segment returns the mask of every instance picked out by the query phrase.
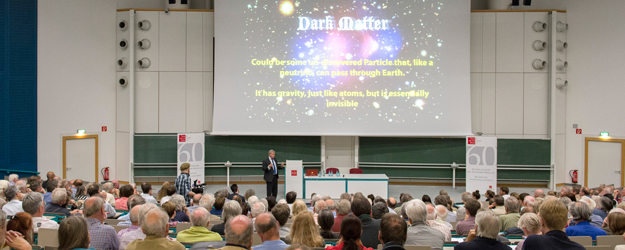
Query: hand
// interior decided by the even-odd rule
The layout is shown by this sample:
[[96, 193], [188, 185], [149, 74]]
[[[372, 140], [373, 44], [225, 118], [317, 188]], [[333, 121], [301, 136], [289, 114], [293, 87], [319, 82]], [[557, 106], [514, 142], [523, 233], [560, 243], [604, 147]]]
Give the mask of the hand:
[[281, 163], [281, 167], [284, 168], [284, 163]]
[[476, 237], [476, 230], [474, 229], [472, 229], [467, 237], [467, 240], [464, 242], [468, 242], [472, 240]]
[[81, 210], [76, 209], [71, 211], [69, 212], [74, 215], [80, 212]]
[[13, 249], [24, 250], [28, 250], [32, 249], [32, 246], [24, 239], [22, 235], [16, 232], [12, 231], [8, 231], [5, 237], [6, 242], [9, 247]]
[[272, 169], [273, 167], [273, 163], [270, 163], [268, 166], [269, 169]]

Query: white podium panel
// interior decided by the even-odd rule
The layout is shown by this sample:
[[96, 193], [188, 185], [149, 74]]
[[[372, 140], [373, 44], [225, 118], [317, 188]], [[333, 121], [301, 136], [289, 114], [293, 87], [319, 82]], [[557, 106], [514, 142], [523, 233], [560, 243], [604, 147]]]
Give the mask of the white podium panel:
[[363, 180], [357, 179], [347, 179], [347, 193], [353, 193], [360, 192], [366, 196], [372, 194], [375, 196], [379, 196], [385, 199], [389, 198], [388, 197], [388, 179], [384, 180], [385, 179], [367, 179]]
[[302, 165], [303, 165], [302, 160], [286, 160], [285, 177], [285, 196], [286, 198], [286, 193], [290, 191], [294, 191], [298, 194], [298, 198], [304, 198], [303, 185], [303, 178], [304, 174]]
[[328, 195], [333, 199], [339, 199], [342, 193], [353, 193], [360, 192], [365, 195], [372, 194], [383, 197], [386, 200], [388, 196], [388, 177], [383, 174], [345, 174], [340, 177], [330, 176], [319, 177], [313, 176], [304, 177], [304, 199], [310, 199], [310, 194], [315, 193], [321, 195]]
[[325, 195], [329, 195], [333, 199], [338, 199], [342, 193], [345, 193], [346, 187], [346, 180], [342, 178], [338, 178], [338, 177], [334, 179], [321, 177], [316, 179], [308, 178], [305, 179], [305, 194], [304, 198], [309, 200], [313, 192], [321, 196]]

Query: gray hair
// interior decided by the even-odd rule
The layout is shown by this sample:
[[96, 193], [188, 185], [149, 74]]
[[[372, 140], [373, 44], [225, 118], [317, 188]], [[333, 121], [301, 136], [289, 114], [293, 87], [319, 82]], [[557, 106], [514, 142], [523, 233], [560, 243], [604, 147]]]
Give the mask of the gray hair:
[[315, 202], [314, 209], [317, 214], [322, 211], [322, 210], [327, 208], [327, 204], [322, 200], [317, 200], [319, 201]]
[[134, 206], [146, 204], [146, 200], [141, 195], [135, 194], [131, 196], [130, 196], [127, 201], [127, 206], [128, 210], [131, 210]]
[[199, 206], [204, 208], [208, 211], [210, 211], [212, 208], [215, 202], [215, 198], [213, 194], [207, 193], [209, 194], [204, 194], [200, 199]]
[[580, 199], [581, 202], [586, 202], [584, 203], [588, 204], [591, 209], [591, 210], [597, 208], [599, 208], [593, 199], [590, 198], [586, 196], [582, 196]]
[[143, 225], [144, 223], [144, 219], [146, 214], [151, 211], [155, 209], [160, 209], [156, 204], [150, 203], [148, 203], [143, 205], [139, 208], [138, 215], [138, 219], [139, 225]]
[[331, 199], [331, 196], [327, 195], [323, 195], [322, 198], [322, 200], [325, 200], [323, 201]]
[[198, 207], [190, 214], [190, 218], [192, 225], [193, 226], [202, 227], [206, 227], [210, 220], [210, 213], [203, 207]]
[[254, 196], [250, 196], [247, 201], [247, 203], [251, 206], [252, 206], [256, 203], [260, 201], [259, 200], [257, 196], [253, 195]]
[[66, 200], [67, 198], [67, 193], [66, 189], [62, 188], [57, 188], [52, 191], [51, 199], [52, 203], [59, 204], [60, 204]]
[[241, 218], [247, 222], [248, 224], [247, 228], [242, 232], [238, 234], [232, 230], [231, 229], [231, 224], [232, 220], [227, 221], [225, 225], [225, 230], [226, 242], [230, 244], [234, 244], [243, 245], [245, 246], [248, 245], [252, 238], [253, 230], [253, 224], [250, 219], [242, 215], [241, 214]]
[[337, 214], [345, 214], [343, 215], [349, 214], [351, 207], [351, 202], [347, 199], [342, 199], [340, 200], [339, 200], [336, 206], [337, 206]]
[[8, 176], [10, 182], [13, 182], [14, 179], [19, 179], [19, 178], [18, 174], [10, 174], [9, 177]]
[[272, 149], [271, 148], [268, 152], [268, 156], [269, 155], [273, 153], [274, 153], [276, 152]]
[[321, 196], [317, 195], [316, 195], [312, 197], [310, 203], [310, 205], [314, 207], [316, 202], [321, 199]]
[[[141, 227], [146, 236], [158, 236], [163, 237], [167, 232], [167, 227], [169, 219], [168, 215], [165, 211], [158, 209], [154, 209], [147, 212], [143, 219], [143, 223]], [[155, 215], [157, 218], [150, 218], [150, 215]]]
[[566, 197], [563, 197], [559, 198], [559, 201], [563, 203], [566, 207], [569, 207], [571, 205], [572, 201], [571, 199], [565, 196]]
[[95, 201], [90, 205], [92, 206], [87, 206], [87, 201], [85, 201], [84, 206], [84, 215], [85, 217], [89, 217], [101, 211], [104, 206], [104, 200], [103, 198], [94, 196], [95, 197], [91, 197], [88, 199], [95, 199]]
[[4, 190], [4, 195], [7, 201], [10, 201], [16, 198], [16, 197], [19, 192], [19, 190], [14, 186], [10, 186]]
[[3, 192], [8, 186], [9, 188], [10, 183], [8, 181], [4, 180], [0, 180], [0, 192]]
[[14, 186], [20, 191], [18, 192], [22, 192], [22, 189], [25, 189], [27, 186], [27, 184], [25, 180], [19, 180], [17, 181], [16, 181]]
[[508, 213], [518, 213], [520, 209], [520, 204], [519, 200], [513, 197], [509, 197], [505, 200], [504, 205], [504, 206], [508, 211]]
[[464, 203], [465, 202], [470, 199], [472, 198], [472, 194], [469, 192], [463, 192], [461, 195], [461, 199]]
[[38, 211], [41, 206], [44, 206], [43, 197], [44, 196], [40, 193], [36, 192], [32, 192], [24, 195], [22, 203], [22, 206], [23, 210], [31, 215], [35, 215]]
[[476, 231], [477, 236], [493, 239], [497, 239], [497, 236], [499, 232], [499, 221], [497, 216], [491, 211], [483, 211], [478, 213], [475, 219], [475, 223], [477, 227], [477, 233]]
[[266, 198], [262, 198], [261, 200], [260, 198], [260, 201], [263, 205], [264, 203], [265, 209], [265, 211], [263, 212], [267, 212], [269, 207], [269, 206], [268, 202]]
[[402, 206], [403, 209], [405, 206], [405, 212], [409, 219], [412, 220], [412, 223], [417, 222], [426, 222], [427, 218], [427, 209], [426, 205], [422, 200], [418, 199], [413, 199]]
[[266, 223], [259, 223], [257, 219], [254, 223], [255, 230], [260, 234], [263, 234], [275, 228], [279, 228], [279, 225], [276, 219], [273, 215], [274, 214], [269, 213], [268, 216], [270, 216], [270, 220]]
[[281, 199], [275, 204], [287, 204], [287, 201], [285, 199]]
[[[129, 214], [129, 218], [132, 223], [135, 223], [139, 221], [139, 210], [142, 208], [138, 207], [138, 209], [136, 210], [134, 210], [134, 206], [133, 209], [129, 209], [128, 214]], [[133, 212], [133, 210], [136, 211], [136, 213]], [[141, 206], [142, 205], [138, 205], [136, 206]]]
[[232, 200], [227, 202], [223, 205], [222, 217], [224, 221], [228, 221], [230, 219], [242, 214], [242, 209], [240, 205], [237, 201]]
[[109, 182], [108, 182], [104, 184], [103, 183], [102, 190], [103, 190], [108, 193], [109, 191], [110, 193], [110, 189], [111, 191], [114, 187], [113, 183]]
[[590, 216], [592, 216], [592, 211], [589, 206], [585, 203], [581, 202], [573, 202], [569, 207], [569, 211], [574, 221], [591, 221]]
[[351, 198], [351, 196], [347, 193], [343, 193], [340, 195], [340, 199], [345, 199], [349, 201]]
[[251, 212], [252, 217], [256, 217], [261, 214], [265, 212], [266, 207], [265, 206], [262, 202], [257, 202], [252, 205]]
[[518, 227], [521, 229], [526, 228], [526, 230], [530, 233], [536, 233], [540, 232], [541, 228], [541, 223], [540, 218], [537, 214], [533, 213], [526, 213], [522, 216], [521, 216], [518, 222]]
[[[435, 207], [437, 218], [441, 219], [442, 221], [446, 221], [448, 215], [447, 211], [448, 211], [446, 206], [440, 205], [438, 205]], [[444, 210], [444, 212], [442, 213], [439, 212], [439, 210]], [[439, 209], [442, 208], [444, 209]]]
[[178, 194], [174, 194], [170, 199], [171, 202], [174, 203], [176, 212], [177, 211], [183, 211], [186, 206], [186, 202], [183, 196]]

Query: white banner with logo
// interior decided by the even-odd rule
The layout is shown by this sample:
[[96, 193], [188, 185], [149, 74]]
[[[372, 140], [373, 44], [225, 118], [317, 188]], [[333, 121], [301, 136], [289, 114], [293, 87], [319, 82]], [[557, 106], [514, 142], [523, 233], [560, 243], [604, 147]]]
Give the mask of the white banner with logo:
[[186, 134], [178, 134], [177, 153], [177, 174], [180, 175], [180, 167], [182, 163], [190, 163], [190, 172], [189, 172], [191, 179], [193, 185], [205, 182], [204, 166], [205, 162], [204, 156], [205, 150], [204, 151], [205, 133], [188, 133]]
[[478, 189], [483, 196], [488, 189], [497, 193], [497, 137], [468, 136], [466, 139], [466, 192], [473, 192]]

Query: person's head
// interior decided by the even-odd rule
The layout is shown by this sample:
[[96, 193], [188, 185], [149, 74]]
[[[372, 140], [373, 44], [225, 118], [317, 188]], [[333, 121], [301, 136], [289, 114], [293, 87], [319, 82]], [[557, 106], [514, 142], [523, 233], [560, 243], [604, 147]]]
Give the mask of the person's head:
[[109, 182], [105, 182], [107, 183], [103, 184], [102, 188], [105, 192], [110, 193], [114, 188], [114, 187], [113, 183]]
[[432, 203], [431, 197], [429, 195], [425, 194], [424, 194], [421, 199], [423, 202]]
[[43, 200], [43, 195], [40, 193], [36, 192], [32, 192], [25, 195], [24, 196], [22, 203], [22, 207], [24, 211], [34, 217], [40, 217], [43, 215], [45, 208]]
[[351, 196], [347, 193], [342, 193], [340, 196], [339, 200], [342, 199], [351, 200]]
[[427, 218], [427, 209], [426, 204], [422, 201], [418, 199], [414, 199], [402, 205], [402, 208], [405, 208], [405, 212], [408, 217], [410, 221], [410, 223], [421, 222], [426, 222]]
[[464, 205], [467, 214], [470, 216], [476, 216], [477, 212], [481, 207], [481, 203], [477, 200], [472, 198], [465, 201], [465, 207]]
[[403, 246], [407, 239], [407, 225], [403, 219], [399, 215], [390, 213], [384, 215], [380, 221], [379, 231], [378, 238], [382, 244], [393, 243], [399, 244]]
[[524, 213], [520, 218], [518, 222], [518, 228], [522, 229], [524, 233], [525, 236], [535, 234], [537, 234], [541, 232], [541, 225], [540, 218], [537, 214], [533, 213]]
[[367, 199], [367, 198], [362, 197], [358, 196], [355, 196], [352, 201], [351, 204], [351, 209], [352, 213], [356, 216], [359, 216], [364, 214], [369, 215], [371, 214], [371, 205]]
[[20, 193], [26, 193], [28, 192], [27, 188], [28, 189], [27, 185], [26, 180], [19, 180], [17, 181], [16, 181], [14, 186], [17, 188]]
[[253, 219], [261, 214], [266, 212], [266, 208], [264, 204], [261, 202], [257, 202], [252, 205], [251, 206], [251, 215]]
[[273, 158], [271, 159], [275, 158], [275, 152], [272, 148], [271, 150], [269, 150], [268, 154], [270, 158]]
[[625, 213], [616, 212], [614, 213], [610, 213], [607, 218], [608, 224], [609, 229], [612, 235], [623, 235], [625, 232]]
[[570, 188], [566, 186], [563, 186], [561, 189], [560, 193], [560, 197], [562, 197], [566, 195], [566, 193], [569, 193], [570, 192]]
[[317, 201], [320, 200], [321, 200], [321, 196], [315, 194], [315, 195], [312, 196], [310, 203], [311, 206], [314, 207]]
[[169, 231], [169, 218], [168, 214], [164, 211], [159, 209], [153, 209], [148, 212], [145, 215], [142, 222], [141, 228], [143, 232], [146, 236], [155, 236], [159, 237], [164, 238], [166, 237]]
[[575, 222], [590, 221], [591, 221], [590, 216], [592, 216], [592, 211], [588, 205], [586, 203], [582, 202], [573, 202], [569, 207], [569, 212]]
[[120, 190], [120, 198], [127, 197], [129, 197], [134, 194], [134, 188], [130, 185], [123, 185]]
[[201, 227], [206, 227], [209, 225], [210, 219], [210, 213], [206, 209], [202, 207], [198, 207], [192, 211], [189, 217], [191, 222], [192, 226]]
[[288, 221], [290, 214], [290, 209], [288, 205], [286, 204], [277, 204], [271, 211], [271, 213], [277, 221], [281, 227], [285, 226]]
[[254, 222], [254, 226], [262, 241], [272, 240], [276, 240], [280, 238], [279, 231], [279, 226], [277, 221], [272, 214], [268, 213], [263, 213], [256, 218]]
[[18, 200], [22, 198], [22, 194], [19, 191], [15, 186], [10, 186], [4, 190], [4, 195], [6, 199], [6, 201], [10, 201], [15, 199], [19, 199]]
[[213, 206], [215, 203], [215, 199], [213, 194], [207, 193], [208, 194], [203, 194], [199, 200], [198, 206], [205, 208], [207, 211], [211, 211]]
[[169, 201], [167, 201], [161, 205], [161, 208], [166, 212], [170, 219], [174, 217], [176, 213], [176, 206], [173, 202]]
[[507, 213], [518, 213], [520, 210], [520, 201], [513, 197], [509, 197], [505, 200], [504, 204], [506, 212]]
[[128, 210], [132, 209], [134, 206], [141, 205], [145, 204], [146, 202], [145, 198], [137, 194], [132, 194], [127, 201], [127, 206]]
[[431, 203], [426, 203], [427, 215], [427, 220], [435, 220], [436, 218], [436, 210], [435, 206]]
[[440, 196], [436, 196], [434, 200], [434, 204], [436, 205], [440, 205], [447, 206], [447, 199], [445, 195], [438, 195]]
[[51, 203], [60, 205], [64, 205], [66, 204], [67, 196], [67, 191], [63, 188], [57, 188], [52, 191], [51, 199]]
[[472, 198], [472, 197], [471, 193], [467, 192], [463, 192], [461, 195], [461, 199], [462, 203], [464, 203], [468, 200]]
[[497, 239], [499, 231], [499, 221], [497, 216], [491, 211], [483, 211], [478, 213], [475, 220], [476, 230], [476, 235], [482, 237], [493, 239]]
[[334, 226], [334, 216], [331, 210], [329, 209], [325, 209], [321, 211], [320, 210], [318, 217], [317, 222], [318, 220], [318, 225], [320, 226], [321, 230], [329, 232], [331, 231], [333, 226]]
[[336, 210], [336, 206], [334, 200], [330, 199], [326, 199], [328, 200], [325, 200], [326, 206], [326, 208], [332, 210]]
[[581, 187], [580, 194], [580, 195], [584, 196], [588, 196], [591, 195], [590, 190], [588, 187], [583, 187], [582, 189]]
[[436, 215], [436, 219], [438, 219], [442, 221], [446, 221], [448, 215], [448, 211], [446, 207], [442, 205], [437, 205], [436, 207], [435, 205]]
[[249, 189], [245, 191], [244, 197], [247, 201], [250, 197], [255, 196], [255, 191], [253, 189]]
[[202, 196], [202, 194], [195, 194], [192, 199], [192, 204], [198, 206], [199, 206], [200, 200]]
[[356, 242], [360, 239], [362, 232], [362, 224], [361, 220], [357, 217], [353, 215], [347, 215], [341, 222], [340, 231], [340, 235], [344, 243], [344, 249], [355, 249], [352, 247], [358, 247]]
[[217, 210], [222, 210], [224, 205], [225, 205], [225, 197], [223, 196], [217, 196], [216, 198], [215, 196], [214, 208]]
[[85, 218], [81, 216], [71, 216], [62, 220], [59, 225], [58, 232], [58, 244], [59, 242], [58, 250], [70, 250], [78, 248], [88, 249], [90, 244], [90, 239], [88, 231], [88, 224]]
[[84, 210], [83, 212], [85, 217], [95, 218], [103, 222], [107, 217], [104, 206], [104, 200], [100, 197], [95, 196], [87, 199], [84, 204]]
[[12, 182], [17, 182], [15, 181], [19, 180], [19, 176], [16, 174], [10, 174], [9, 177], [9, 181]]
[[189, 173], [190, 164], [188, 163], [182, 163], [180, 167], [181, 174], [182, 173]]
[[499, 194], [503, 196], [504, 195], [510, 194], [509, 193], [509, 188], [504, 186], [505, 187], [501, 187], [499, 188], [500, 190]]
[[336, 206], [337, 208], [337, 214], [344, 215], [349, 214], [351, 211], [351, 203], [349, 200], [345, 199], [340, 199], [342, 200], [339, 200]]
[[289, 237], [292, 241], [292, 243], [297, 243], [304, 244], [310, 246], [315, 246], [319, 244], [322, 244], [323, 240], [319, 232], [319, 227], [315, 223], [313, 218], [313, 214], [309, 212], [301, 212], [294, 217], [293, 224], [290, 229]]
[[407, 202], [413, 199], [413, 198], [410, 194], [406, 193], [404, 195], [400, 197], [400, 201], [403, 203]]
[[568, 218], [568, 209], [559, 201], [550, 199], [546, 201], [541, 205], [539, 217], [541, 218], [541, 229], [544, 234], [550, 231], [555, 230], [563, 231], [567, 224]]
[[609, 213], [609, 211], [613, 209], [614, 205], [613, 200], [605, 196], [600, 198], [600, 209], [605, 212], [608, 213]]
[[[96, 195], [101, 195], [101, 185], [97, 183], [92, 183], [87, 189], [87, 195], [90, 197]], [[105, 198], [104, 196], [103, 198]]]
[[573, 186], [572, 189], [572, 193], [576, 195], [580, 193], [580, 187], [578, 186]]
[[397, 203], [395, 199], [392, 197], [391, 197], [387, 199], [386, 203], [389, 208], [392, 209], [396, 208]]
[[141, 184], [141, 188], [143, 193], [146, 194], [152, 195], [152, 187], [150, 183], [145, 182]]
[[185, 206], [186, 208], [186, 203], [184, 198], [182, 195], [176, 194], [174, 195], [173, 195], [169, 201], [173, 202], [175, 206], [175, 210], [178, 211], [184, 211]]
[[7, 223], [7, 230], [10, 230], [21, 233], [24, 237], [25, 240], [34, 245], [33, 236], [33, 227], [32, 216], [25, 212], [19, 212], [14, 215]]
[[475, 190], [472, 194], [472, 197], [477, 200], [479, 200], [481, 196], [479, 190]]
[[485, 194], [485, 197], [489, 198], [489, 199], [494, 197], [495, 195], [494, 191], [491, 190], [487, 190]]
[[292, 215], [295, 216], [300, 213], [303, 212], [308, 212], [306, 205], [302, 200], [297, 200], [293, 203], [292, 208]]
[[267, 203], [267, 211], [271, 211], [276, 204], [277, 203], [276, 198], [277, 197], [271, 196], [270, 196], [265, 199], [264, 199]]
[[224, 204], [223, 208], [222, 217], [225, 222], [226, 222], [231, 218], [233, 218], [239, 215], [241, 215], [242, 211], [242, 209], [239, 202], [231, 200]]
[[289, 191], [286, 195], [286, 202], [289, 204], [293, 204], [295, 201], [297, 197], [297, 193], [293, 191]]
[[537, 198], [544, 198], [545, 194], [544, 196], [544, 191], [541, 189], [536, 189], [534, 192], [534, 197]]
[[389, 209], [388, 208], [384, 202], [378, 202], [374, 204], [371, 209], [372, 211], [372, 218], [375, 219], [380, 219], [382, 218], [384, 214], [389, 213]]
[[315, 213], [318, 213], [323, 210], [327, 208], [327, 206], [326, 202], [322, 200], [318, 200], [315, 204], [314, 209], [313, 209]]
[[50, 171], [48, 172], [47, 172], [46, 176], [48, 181], [55, 178], [55, 176], [54, 172]]
[[230, 186], [230, 190], [234, 193], [238, 193], [239, 191], [238, 185], [237, 184], [233, 184]]
[[498, 206], [504, 206], [504, 198], [500, 196], [495, 196], [493, 199], [493, 200], [497, 207]]
[[250, 249], [252, 243], [253, 225], [252, 221], [247, 217], [242, 215], [238, 215], [227, 221], [225, 225], [225, 237], [227, 243], [245, 246]]
[[133, 226], [134, 225], [139, 225], [139, 211], [142, 205], [136, 205], [130, 209], [129, 214], [129, 218]]

